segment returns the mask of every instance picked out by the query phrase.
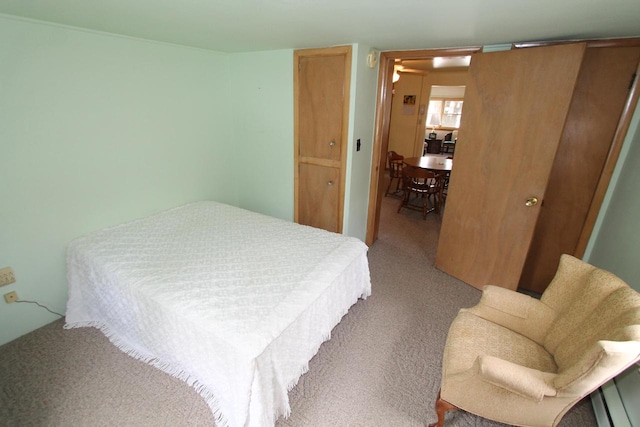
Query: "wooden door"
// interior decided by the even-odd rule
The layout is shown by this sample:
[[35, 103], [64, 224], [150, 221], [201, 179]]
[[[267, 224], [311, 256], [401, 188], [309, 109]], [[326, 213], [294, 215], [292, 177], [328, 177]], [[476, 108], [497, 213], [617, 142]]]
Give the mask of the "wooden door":
[[564, 252], [579, 257], [583, 255], [577, 246], [585, 226], [585, 222], [626, 102], [630, 91], [630, 85], [640, 61], [640, 47], [587, 47], [565, 128], [550, 177], [544, 201], [520, 280], [519, 287], [542, 294], [557, 271], [560, 257]]
[[[563, 45], [489, 53], [477, 53], [472, 58], [461, 126], [459, 131], [455, 158], [443, 220], [436, 259], [437, 268], [478, 288], [491, 284], [511, 289], [516, 289], [533, 234], [547, 182], [563, 129], [585, 48], [585, 43]], [[526, 201], [535, 197], [539, 203], [527, 206]]]
[[294, 219], [298, 223], [317, 227], [336, 232], [342, 232], [345, 166], [346, 159], [351, 46], [333, 48], [301, 50], [294, 52], [294, 132], [295, 154], [295, 205]]
[[304, 219], [303, 224], [331, 231], [336, 231], [340, 228], [340, 224], [338, 223], [339, 215], [336, 215], [339, 207], [340, 168], [329, 167], [306, 163], [300, 163], [299, 168], [299, 178], [300, 194], [305, 196], [299, 198], [299, 206], [300, 218]]

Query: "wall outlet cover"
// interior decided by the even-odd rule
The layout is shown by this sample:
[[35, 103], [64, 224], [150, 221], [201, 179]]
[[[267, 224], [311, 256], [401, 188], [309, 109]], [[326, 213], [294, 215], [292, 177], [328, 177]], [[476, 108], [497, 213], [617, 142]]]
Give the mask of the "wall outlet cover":
[[4, 294], [4, 296], [6, 303], [12, 303], [18, 300], [17, 292], [13, 291], [6, 294]]

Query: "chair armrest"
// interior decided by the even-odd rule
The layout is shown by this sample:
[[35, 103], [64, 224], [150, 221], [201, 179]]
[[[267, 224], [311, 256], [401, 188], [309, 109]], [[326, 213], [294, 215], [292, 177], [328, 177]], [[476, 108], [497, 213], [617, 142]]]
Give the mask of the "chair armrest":
[[480, 302], [475, 306], [465, 310], [477, 316], [500, 325], [520, 334], [542, 345], [547, 332], [555, 320], [557, 315], [555, 311], [541, 301], [524, 294], [494, 286], [485, 286]]
[[[640, 341], [611, 341], [601, 340], [596, 343], [579, 357], [574, 363], [566, 369], [559, 371], [554, 381], [554, 386], [558, 389], [558, 396], [569, 396], [584, 395], [604, 383], [640, 360]], [[634, 325], [623, 329], [629, 330], [634, 329], [638, 330], [640, 327]]]
[[477, 356], [474, 366], [482, 380], [487, 382], [523, 397], [539, 402], [546, 396], [556, 396], [556, 390], [552, 383], [556, 375], [523, 366], [495, 357], [487, 355]]

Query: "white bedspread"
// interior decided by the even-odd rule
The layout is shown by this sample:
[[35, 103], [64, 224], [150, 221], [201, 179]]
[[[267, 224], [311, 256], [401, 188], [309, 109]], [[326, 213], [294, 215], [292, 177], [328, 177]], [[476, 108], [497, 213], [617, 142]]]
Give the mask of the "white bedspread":
[[323, 341], [329, 339], [331, 330], [358, 298], [366, 298], [371, 291], [366, 245], [356, 239], [292, 223], [214, 202], [198, 202], [88, 235], [72, 242], [67, 251], [69, 294], [65, 328], [96, 326], [121, 350], [188, 382], [203, 396], [212, 410], [218, 424], [223, 426], [272, 425], [279, 416], [289, 414], [288, 390], [294, 386]]

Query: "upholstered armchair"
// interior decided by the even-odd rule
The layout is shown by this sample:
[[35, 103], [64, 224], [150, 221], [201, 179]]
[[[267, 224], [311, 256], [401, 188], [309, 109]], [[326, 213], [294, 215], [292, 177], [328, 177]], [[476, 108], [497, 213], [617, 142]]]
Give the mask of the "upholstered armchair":
[[493, 286], [486, 286], [480, 301], [474, 308], [461, 310], [451, 325], [444, 350], [441, 388], [436, 407], [438, 422], [431, 425], [443, 426], [446, 411], [458, 408], [495, 421], [522, 426], [556, 426], [567, 411], [584, 397], [640, 359], [640, 295], [618, 277], [568, 255], [563, 255], [554, 278], [539, 300], [520, 293]]

